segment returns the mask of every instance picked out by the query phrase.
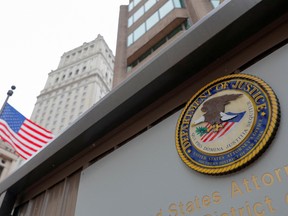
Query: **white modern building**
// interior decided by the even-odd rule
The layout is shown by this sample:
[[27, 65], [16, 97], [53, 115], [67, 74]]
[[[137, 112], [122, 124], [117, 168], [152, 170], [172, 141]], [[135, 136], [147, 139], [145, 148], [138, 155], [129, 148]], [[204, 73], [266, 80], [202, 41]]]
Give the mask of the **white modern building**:
[[98, 101], [111, 90], [113, 79], [114, 56], [112, 52], [101, 35], [98, 35], [96, 39], [87, 43], [83, 43], [83, 45], [64, 53], [61, 58], [60, 62], [57, 69], [50, 72], [44, 88], [38, 97], [34, 109], [32, 113], [31, 120], [35, 122], [56, 134], [57, 134]]

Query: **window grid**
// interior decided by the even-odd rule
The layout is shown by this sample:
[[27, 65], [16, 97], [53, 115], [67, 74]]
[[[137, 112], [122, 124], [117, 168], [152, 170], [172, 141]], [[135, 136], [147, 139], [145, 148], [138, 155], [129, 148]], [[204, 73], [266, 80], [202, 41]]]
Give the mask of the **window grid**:
[[135, 67], [141, 62], [145, 59], [156, 50], [164, 44], [174, 36], [181, 31], [189, 28], [190, 26], [190, 25], [187, 19], [186, 21], [177, 27], [173, 30], [167, 35], [157, 43], [150, 49], [139, 57], [136, 61], [132, 62], [127, 68], [127, 72], [131, 71], [131, 69]]
[[128, 47], [134, 43], [136, 41], [143, 35], [158, 22], [162, 19], [175, 8], [182, 8], [184, 7], [183, 0], [168, 0], [161, 8], [153, 14], [146, 20], [128, 36], [127, 45]]
[[140, 7], [137, 11], [130, 16], [128, 20], [128, 27], [129, 27], [134, 23], [147, 12], [148, 12], [151, 7], [156, 4], [158, 0], [148, 0], [144, 5]]

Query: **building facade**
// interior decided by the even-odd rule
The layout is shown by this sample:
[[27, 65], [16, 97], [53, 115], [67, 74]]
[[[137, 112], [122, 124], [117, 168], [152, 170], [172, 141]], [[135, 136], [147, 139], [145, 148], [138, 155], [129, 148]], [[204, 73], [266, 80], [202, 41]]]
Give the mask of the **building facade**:
[[83, 45], [64, 53], [62, 56], [57, 69], [50, 72], [44, 88], [38, 97], [34, 109], [32, 113], [31, 120], [46, 128], [56, 134], [63, 130], [68, 125], [98, 101], [111, 90], [112, 86], [114, 61], [114, 57], [112, 52], [101, 35], [98, 35], [96, 39]]
[[217, 7], [221, 1], [199, 0], [130, 0], [129, 5], [120, 7], [119, 21], [115, 63], [114, 82], [114, 86], [115, 86], [125, 79], [143, 65], [153, 58], [165, 47], [172, 41], [176, 39], [180, 34], [184, 32], [204, 16], [215, 7]]
[[[287, 157], [288, 109], [287, 91], [288, 45], [288, 0], [264, 0], [260, 1], [248, 0], [231, 0], [225, 2], [206, 16], [199, 24], [191, 27], [153, 60], [144, 65], [92, 108], [70, 127], [53, 140], [47, 147], [6, 179], [0, 183], [0, 214], [17, 216], [28, 215], [47, 216], [51, 215], [68, 216], [75, 215], [128, 216], [132, 215], [175, 216], [179, 215], [206, 216], [262, 215], [277, 216], [287, 215], [288, 201], [287, 181], [288, 171]], [[204, 144], [200, 139], [193, 123], [206, 112], [203, 108], [206, 102], [213, 101], [221, 96], [236, 95], [240, 93], [242, 98], [225, 102], [225, 114], [243, 113], [243, 106], [246, 114], [240, 122], [217, 141]], [[212, 164], [218, 173], [207, 173]], [[217, 117], [222, 116], [215, 104], [211, 107], [217, 111]], [[180, 149], [179, 142], [180, 136], [183, 142]], [[206, 121], [196, 127], [206, 126]], [[214, 144], [221, 145], [214, 150]], [[196, 168], [195, 165], [202, 165], [201, 169]], [[193, 166], [189, 163], [196, 160]]]
[[1, 140], [0, 141], [0, 181], [1, 181], [14, 171], [17, 167], [18, 168], [21, 162], [21, 158], [19, 156], [16, 152], [11, 145]]

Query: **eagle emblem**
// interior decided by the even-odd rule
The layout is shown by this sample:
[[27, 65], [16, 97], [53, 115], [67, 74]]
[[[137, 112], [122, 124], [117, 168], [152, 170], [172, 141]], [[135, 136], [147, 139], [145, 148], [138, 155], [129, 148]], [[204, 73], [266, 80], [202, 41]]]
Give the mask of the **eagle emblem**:
[[231, 100], [232, 101], [242, 96], [242, 94], [232, 94], [228, 95], [224, 95], [213, 98], [209, 100], [204, 103], [202, 108], [200, 110], [206, 114], [203, 115], [192, 124], [192, 126], [194, 126], [198, 124], [203, 122], [207, 122], [211, 125], [208, 130], [208, 132], [213, 129], [217, 133], [219, 129], [223, 127], [223, 123], [236, 117], [237, 117], [237, 114], [233, 113], [225, 113], [225, 106], [229, 104]]
[[242, 94], [227, 94], [225, 95], [219, 96], [211, 99], [203, 103], [201, 110], [204, 114], [198, 119], [192, 123], [192, 127], [204, 122], [207, 124], [203, 127], [197, 127], [196, 132], [201, 138], [201, 142], [207, 142], [212, 141], [217, 138], [221, 137], [229, 131], [235, 123], [240, 121], [244, 115], [246, 111], [238, 113], [225, 112], [225, 106], [229, 104], [232, 101], [236, 100], [242, 96]]
[[[208, 84], [197, 92], [188, 102], [181, 112], [176, 129], [176, 149], [183, 162], [193, 169], [199, 172], [209, 174], [226, 174], [239, 169], [250, 163], [266, 149], [271, 142], [278, 127], [280, 118], [280, 109], [277, 97], [269, 85], [259, 78], [245, 74], [233, 74], [218, 79]], [[266, 132], [270, 130], [274, 132]]]

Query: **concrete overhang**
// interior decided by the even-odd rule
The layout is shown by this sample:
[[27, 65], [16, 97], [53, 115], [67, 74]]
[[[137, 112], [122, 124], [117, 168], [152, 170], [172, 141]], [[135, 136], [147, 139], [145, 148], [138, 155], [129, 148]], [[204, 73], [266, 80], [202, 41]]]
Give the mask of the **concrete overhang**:
[[124, 82], [116, 88], [79, 118], [75, 123], [52, 141], [44, 150], [40, 152], [30, 160], [0, 183], [0, 193], [8, 191], [17, 195], [44, 176], [51, 172], [57, 167], [91, 145], [96, 140], [100, 138], [147, 106], [172, 89], [178, 86], [188, 78], [196, 74], [200, 70], [226, 53], [238, 44], [251, 36], [287, 12], [288, 4], [287, 0], [233, 0], [226, 1], [193, 26], [158, 54], [156, 58], [140, 68]]

